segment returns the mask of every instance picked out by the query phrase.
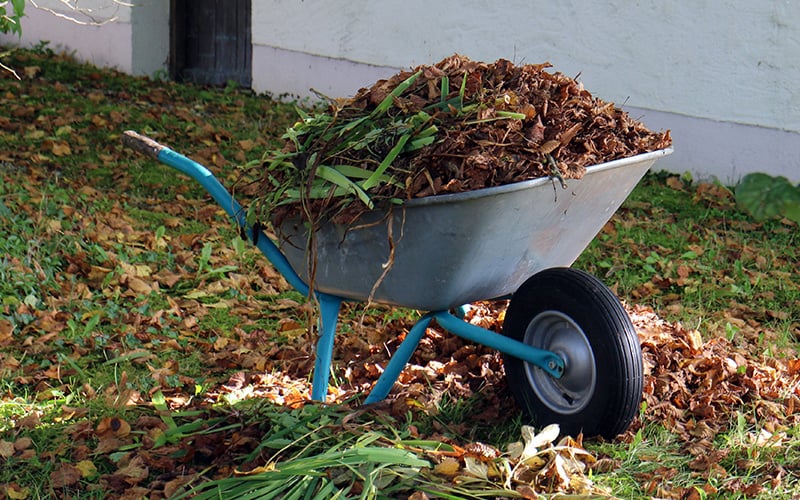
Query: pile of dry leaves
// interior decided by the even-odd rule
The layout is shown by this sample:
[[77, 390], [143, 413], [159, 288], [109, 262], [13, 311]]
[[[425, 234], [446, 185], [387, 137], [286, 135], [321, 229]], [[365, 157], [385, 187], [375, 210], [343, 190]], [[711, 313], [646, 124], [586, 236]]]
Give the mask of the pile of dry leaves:
[[266, 153], [264, 164], [256, 168], [258, 191], [263, 194], [256, 201], [263, 219], [268, 219], [285, 205], [304, 205], [306, 214], [331, 215], [351, 202], [360, 200], [367, 208], [432, 195], [469, 191], [542, 177], [581, 178], [587, 166], [670, 147], [670, 132], [653, 132], [613, 104], [592, 96], [580, 82], [559, 72], [548, 72], [549, 63], [516, 66], [503, 58], [490, 64], [454, 55], [435, 64], [401, 72], [361, 90], [353, 98], [331, 100], [326, 112], [306, 115], [285, 133], [283, 147]]
[[[342, 107], [341, 116], [349, 120], [369, 112], [403, 81], [419, 70], [422, 74], [404, 94], [394, 100], [399, 113], [412, 113], [434, 107], [442, 100], [440, 81], [445, 77], [451, 82], [464, 82], [464, 102], [479, 103], [474, 114], [464, 115], [452, 105], [436, 111], [433, 116], [440, 129], [441, 138], [406, 161], [412, 171], [427, 171], [434, 182], [426, 184], [420, 176], [406, 189], [406, 199], [445, 192], [458, 192], [511, 183], [552, 174], [553, 159], [564, 178], [580, 178], [587, 166], [665, 148], [671, 145], [670, 131], [654, 133], [612, 103], [595, 97], [578, 81], [559, 72], [548, 72], [549, 63], [516, 66], [503, 58], [493, 63], [478, 62], [455, 54], [431, 66], [421, 66], [410, 72], [402, 72], [362, 90]], [[503, 119], [503, 113], [518, 113], [521, 119]]]

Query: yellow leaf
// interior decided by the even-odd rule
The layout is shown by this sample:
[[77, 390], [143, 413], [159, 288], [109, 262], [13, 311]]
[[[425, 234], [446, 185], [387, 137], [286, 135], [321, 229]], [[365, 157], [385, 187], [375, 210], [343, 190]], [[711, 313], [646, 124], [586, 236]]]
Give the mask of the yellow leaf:
[[224, 300], [220, 300], [220, 301], [213, 303], [205, 304], [206, 307], [212, 309], [228, 309], [232, 306], [231, 305], [228, 301]]
[[138, 277], [149, 277], [152, 273], [152, 269], [147, 265], [137, 265], [135, 266], [134, 267], [135, 271], [135, 275]]
[[23, 500], [29, 497], [30, 492], [29, 488], [22, 488], [17, 485], [12, 483], [5, 486], [5, 492], [6, 496], [10, 499], [17, 500]]
[[76, 467], [80, 472], [83, 478], [92, 478], [97, 476], [98, 472], [95, 466], [92, 461], [88, 460], [84, 460], [77, 463]]
[[446, 457], [441, 463], [437, 464], [434, 468], [434, 472], [437, 474], [449, 477], [455, 476], [459, 473], [461, 468], [460, 463], [457, 459], [450, 457]]
[[235, 475], [239, 476], [243, 476], [260, 474], [265, 472], [276, 471], [275, 462], [271, 462], [263, 466], [257, 467], [251, 470], [247, 471], [242, 471], [236, 470], [234, 471]]
[[703, 346], [703, 342], [702, 337], [699, 331], [695, 330], [690, 330], [687, 335], [689, 346], [694, 352], [699, 352]]
[[152, 273], [152, 269], [147, 265], [132, 265], [124, 262], [120, 262], [120, 266], [123, 270], [125, 275], [137, 277], [149, 277]]
[[72, 134], [73, 130], [73, 128], [67, 124], [56, 129], [55, 134], [58, 138], [59, 137]]
[[32, 131], [25, 135], [25, 138], [28, 139], [36, 140], [44, 138], [46, 136], [46, 132], [42, 130], [36, 129]]

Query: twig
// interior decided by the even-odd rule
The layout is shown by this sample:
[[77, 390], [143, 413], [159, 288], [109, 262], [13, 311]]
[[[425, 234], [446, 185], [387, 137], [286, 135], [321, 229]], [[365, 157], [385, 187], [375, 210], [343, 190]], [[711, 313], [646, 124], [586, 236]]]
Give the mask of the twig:
[[116, 7], [114, 16], [99, 22], [93, 15], [93, 9], [86, 9], [78, 7], [78, 0], [63, 0], [57, 0], [63, 5], [71, 11], [77, 13], [91, 20], [89, 21], [84, 21], [77, 18], [51, 8], [40, 6], [36, 0], [30, 0], [31, 5], [35, 8], [48, 13], [58, 18], [63, 19], [76, 24], [86, 26], [101, 26], [118, 20], [116, 13], [120, 6], [125, 7], [134, 7], [134, 4], [121, 1], [122, 0], [110, 0]]
[[0, 68], [11, 73], [17, 80], [21, 80], [20, 76], [16, 73], [16, 71], [11, 68], [0, 62]]

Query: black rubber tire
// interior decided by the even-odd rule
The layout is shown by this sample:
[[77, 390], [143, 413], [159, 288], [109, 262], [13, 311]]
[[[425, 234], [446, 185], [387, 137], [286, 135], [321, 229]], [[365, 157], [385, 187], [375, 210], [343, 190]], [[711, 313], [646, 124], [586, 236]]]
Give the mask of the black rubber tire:
[[518, 403], [533, 419], [537, 427], [557, 423], [564, 434], [575, 435], [582, 431], [587, 437], [600, 435], [611, 440], [626, 430], [639, 411], [643, 388], [642, 352], [638, 337], [629, 317], [616, 295], [597, 278], [585, 272], [570, 268], [551, 268], [537, 273], [522, 284], [511, 300], [505, 316], [502, 334], [536, 347], [557, 352], [566, 362], [564, 377], [555, 379], [539, 368], [510, 355], [504, 355], [504, 364], [508, 383]]

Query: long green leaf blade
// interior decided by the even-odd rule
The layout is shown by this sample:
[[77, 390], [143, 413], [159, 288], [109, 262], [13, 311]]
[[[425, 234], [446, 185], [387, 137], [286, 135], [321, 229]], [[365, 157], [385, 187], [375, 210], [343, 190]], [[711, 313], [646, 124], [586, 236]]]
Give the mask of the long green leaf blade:
[[379, 103], [370, 115], [372, 117], [376, 116], [385, 112], [390, 108], [394, 101], [394, 98], [399, 96], [412, 85], [417, 78], [421, 75], [422, 71], [421, 69], [402, 82]]
[[316, 175], [338, 186], [355, 195], [366, 205], [371, 209], [373, 208], [373, 204], [369, 197], [362, 188], [351, 180], [334, 169], [324, 165], [319, 165], [317, 168]]
[[[375, 173], [371, 170], [351, 165], [337, 165], [332, 167], [350, 179], [368, 179]], [[378, 180], [381, 183], [391, 183], [399, 185], [402, 185], [391, 176], [387, 175], [381, 175]], [[361, 185], [361, 186], [363, 190], [363, 185]]]
[[410, 138], [410, 134], [402, 135], [399, 140], [382, 161], [378, 168], [362, 185], [364, 190], [367, 190], [377, 185], [379, 179], [403, 149]]

